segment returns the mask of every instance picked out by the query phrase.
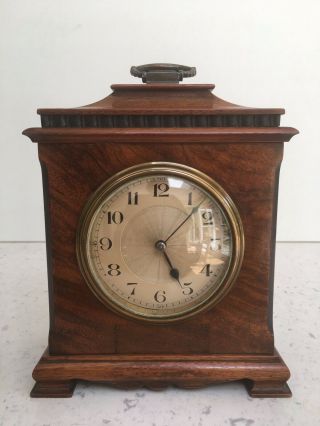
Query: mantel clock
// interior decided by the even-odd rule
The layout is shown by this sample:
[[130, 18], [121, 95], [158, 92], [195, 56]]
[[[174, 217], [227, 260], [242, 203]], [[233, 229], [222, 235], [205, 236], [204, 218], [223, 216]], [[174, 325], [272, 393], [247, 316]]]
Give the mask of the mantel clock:
[[214, 96], [212, 84], [178, 84], [181, 79], [195, 75], [195, 68], [170, 64], [152, 64], [132, 68], [131, 73], [147, 84], [115, 84], [109, 97], [88, 106], [64, 109], [39, 109], [42, 127], [23, 131], [38, 147], [43, 179], [47, 252], [50, 323], [48, 347], [32, 373], [36, 383], [31, 393], [32, 397], [66, 397], [72, 395], [77, 380], [104, 382], [113, 386], [128, 388], [143, 386], [158, 389], [171, 385], [187, 388], [195, 388], [225, 381], [243, 380], [252, 397], [290, 397], [288, 385], [289, 370], [274, 347], [272, 309], [278, 179], [284, 143], [298, 132], [293, 128], [279, 127], [282, 109], [251, 108], [235, 105]]

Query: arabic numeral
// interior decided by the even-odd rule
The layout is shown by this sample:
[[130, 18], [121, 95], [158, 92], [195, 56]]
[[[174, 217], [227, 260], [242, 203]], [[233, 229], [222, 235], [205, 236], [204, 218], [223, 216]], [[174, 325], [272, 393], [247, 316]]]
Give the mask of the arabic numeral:
[[158, 183], [154, 185], [153, 184], [154, 190], [153, 196], [156, 197], [168, 197], [169, 195], [170, 194], [165, 194], [169, 189], [169, 185], [165, 183]]
[[136, 287], [138, 283], [134, 283], [130, 282], [126, 284], [128, 285], [126, 286], [135, 286], [133, 287], [132, 288], [132, 289], [130, 293], [131, 296], [136, 294], [135, 293], [136, 288], [135, 285]]
[[119, 211], [111, 212], [110, 210], [107, 214], [107, 220], [108, 224], [113, 224], [111, 223], [118, 224], [122, 223], [123, 219], [123, 213]]
[[213, 215], [211, 210], [206, 210], [206, 211], [202, 213], [203, 225], [205, 226], [209, 225], [213, 225]]
[[166, 301], [165, 291], [161, 290], [159, 290], [155, 293], [154, 297], [155, 301], [159, 303], [162, 303]]
[[112, 242], [110, 238], [104, 237], [99, 240], [100, 248], [102, 250], [107, 250], [111, 249], [112, 245]]
[[209, 276], [213, 274], [215, 272], [212, 269], [212, 265], [208, 264], [207, 264], [202, 268], [203, 269], [199, 272], [206, 275], [207, 276]]
[[[193, 293], [193, 289], [191, 287], [187, 287], [185, 288], [184, 288], [182, 292], [183, 292], [184, 295], [191, 295]], [[187, 283], [184, 283], [183, 286], [189, 286], [193, 283], [191, 282]]]
[[111, 276], [116, 277], [114, 276], [119, 276], [121, 274], [120, 267], [118, 264], [110, 264], [108, 265], [108, 269], [107, 273]]
[[138, 192], [132, 193], [133, 192], [129, 192], [128, 195], [128, 205], [138, 205]]

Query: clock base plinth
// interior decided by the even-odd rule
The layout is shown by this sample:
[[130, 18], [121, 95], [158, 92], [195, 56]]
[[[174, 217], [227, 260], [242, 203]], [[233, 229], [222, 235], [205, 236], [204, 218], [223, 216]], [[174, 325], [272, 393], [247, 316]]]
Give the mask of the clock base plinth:
[[180, 388], [195, 389], [219, 383], [234, 381], [244, 381], [251, 397], [291, 397], [291, 392], [286, 382], [290, 376], [289, 370], [276, 350], [273, 355], [233, 355], [229, 354], [213, 355], [72, 355], [50, 355], [46, 350], [32, 373], [36, 383], [31, 392], [31, 397], [71, 397], [77, 380], [105, 383], [110, 386], [125, 389], [132, 389], [144, 387], [154, 390], [161, 390], [169, 386], [175, 386]]

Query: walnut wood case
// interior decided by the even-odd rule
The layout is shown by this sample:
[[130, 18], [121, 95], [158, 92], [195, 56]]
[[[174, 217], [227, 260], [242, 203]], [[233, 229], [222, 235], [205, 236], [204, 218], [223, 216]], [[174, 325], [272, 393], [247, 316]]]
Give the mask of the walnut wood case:
[[[139, 84], [135, 85], [114, 85], [112, 94], [101, 101], [85, 107], [70, 109], [40, 109], [42, 128], [27, 129], [23, 133], [38, 145], [43, 178], [47, 251], [50, 322], [48, 348], [32, 373], [36, 383], [30, 395], [37, 397], [60, 397], [71, 396], [77, 380], [95, 381], [126, 388], [141, 386], [158, 389], [170, 385], [192, 388], [224, 381], [244, 380], [252, 396], [265, 397], [282, 397], [291, 395], [288, 386], [289, 371], [274, 347], [272, 312], [278, 181], [284, 143], [298, 132], [293, 128], [279, 127], [282, 109], [262, 109], [242, 107], [223, 101], [212, 94], [213, 85]], [[231, 291], [218, 305], [189, 319], [175, 323], [154, 325], [123, 317], [113, 312], [100, 302], [89, 289], [80, 272], [76, 257], [76, 233], [81, 212], [90, 195], [106, 180], [124, 168], [152, 161], [160, 161], [180, 163], [200, 170], [220, 184], [231, 197], [238, 208], [244, 228], [245, 248], [243, 263], [237, 280]]]

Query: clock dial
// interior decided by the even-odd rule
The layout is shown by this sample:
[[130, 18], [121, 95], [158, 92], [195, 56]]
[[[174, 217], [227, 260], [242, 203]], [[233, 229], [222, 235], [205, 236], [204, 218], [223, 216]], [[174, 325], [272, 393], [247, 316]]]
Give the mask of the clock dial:
[[103, 185], [88, 203], [80, 231], [82, 244], [78, 244], [78, 254], [80, 266], [89, 285], [99, 299], [126, 314], [140, 318], [155, 320], [170, 320], [182, 318], [202, 309], [213, 301], [217, 302], [228, 290], [237, 272], [242, 255], [243, 243], [240, 220], [230, 199], [217, 184], [198, 172], [194, 173], [184, 166], [167, 163], [153, 163], [124, 171], [119, 176]]

